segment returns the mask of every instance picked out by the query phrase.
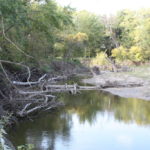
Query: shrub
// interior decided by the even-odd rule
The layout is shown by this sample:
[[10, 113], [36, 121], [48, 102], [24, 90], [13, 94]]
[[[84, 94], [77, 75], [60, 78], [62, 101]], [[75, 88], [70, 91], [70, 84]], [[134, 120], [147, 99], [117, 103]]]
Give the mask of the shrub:
[[141, 48], [137, 46], [132, 46], [129, 51], [129, 59], [132, 61], [139, 62], [144, 60], [144, 59], [143, 55], [144, 57], [143, 53], [144, 54]]
[[112, 50], [112, 57], [115, 57], [117, 61], [123, 61], [127, 59], [128, 59], [128, 50], [122, 46], [119, 47]]
[[108, 65], [109, 63], [106, 58], [107, 58], [107, 54], [103, 52], [99, 52], [101, 53], [98, 53], [96, 57], [92, 59], [90, 65], [93, 66], [97, 66]]

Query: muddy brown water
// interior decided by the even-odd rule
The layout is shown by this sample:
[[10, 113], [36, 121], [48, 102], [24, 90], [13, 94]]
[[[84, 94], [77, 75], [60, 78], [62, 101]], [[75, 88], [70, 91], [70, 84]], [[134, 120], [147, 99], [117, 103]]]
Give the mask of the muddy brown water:
[[15, 128], [9, 132], [9, 138], [15, 146], [25, 144], [34, 144], [34, 150], [149, 150], [150, 148], [150, 102], [142, 100], [136, 99], [131, 99], [121, 98], [117, 96], [114, 96], [105, 92], [95, 91], [85, 91], [78, 95], [74, 95], [64, 94], [59, 95], [59, 99], [65, 103], [66, 107], [60, 109], [49, 113], [48, 114], [44, 114], [34, 120], [33, 122], [29, 121], [25, 121], [16, 126]]

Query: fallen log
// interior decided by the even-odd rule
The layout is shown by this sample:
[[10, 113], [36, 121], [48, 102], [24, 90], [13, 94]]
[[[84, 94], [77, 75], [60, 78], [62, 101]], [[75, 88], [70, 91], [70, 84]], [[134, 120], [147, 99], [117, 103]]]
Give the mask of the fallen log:
[[[64, 85], [48, 85], [46, 86], [46, 90], [44, 91], [19, 91], [19, 94], [26, 95], [35, 94], [32, 96], [35, 96], [48, 93], [61, 92], [69, 91], [70, 92], [73, 94], [75, 94], [79, 91], [77, 90], [94, 90], [100, 88], [96, 86], [79, 86], [76, 84], [72, 85], [68, 85], [66, 84]], [[52, 95], [48, 95], [50, 96], [49, 97], [54, 98], [56, 97]]]
[[79, 86], [79, 89], [82, 90], [95, 90], [100, 88], [97, 86]]
[[[19, 85], [21, 86], [34, 85], [42, 83], [40, 82], [44, 80], [43, 79], [48, 75], [46, 74], [44, 74], [42, 77], [40, 77], [38, 81], [32, 82], [28, 82], [30, 81], [26, 82], [14, 81], [12, 81], [13, 86], [14, 85]], [[67, 76], [59, 76], [57, 77], [50, 78], [46, 81], [50, 82], [64, 79], [67, 79]]]
[[41, 77], [40, 77], [38, 81], [32, 82], [25, 82], [13, 81], [11, 82], [15, 85], [23, 85], [21, 86], [29, 85], [33, 85], [38, 84], [48, 75], [45, 74]]
[[59, 88], [57, 89], [65, 88], [63, 89], [72, 88], [74, 87], [74, 85], [70, 85], [64, 84], [66, 85], [47, 85], [46, 88], [57, 88], [55, 89]]
[[62, 90], [60, 89], [68, 90], [72, 89], [81, 90], [91, 90], [98, 89], [98, 87], [96, 86], [80, 86], [76, 84], [70, 85], [64, 84], [66, 85], [47, 85], [46, 87], [47, 91], [49, 89], [58, 89]]
[[[36, 96], [46, 93], [50, 93], [52, 91], [19, 91], [19, 94], [26, 95], [32, 94], [36, 94], [37, 95], [33, 95]], [[49, 95], [49, 97], [55, 98], [55, 96], [53, 95]], [[43, 96], [44, 96], [44, 95], [43, 94]]]
[[59, 76], [55, 77], [48, 79], [48, 82], [50, 82], [58, 80], [67, 79], [67, 76]]

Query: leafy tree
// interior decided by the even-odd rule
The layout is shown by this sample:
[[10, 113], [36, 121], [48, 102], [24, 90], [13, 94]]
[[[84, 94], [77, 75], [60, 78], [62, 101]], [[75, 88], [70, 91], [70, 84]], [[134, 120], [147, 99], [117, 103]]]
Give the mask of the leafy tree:
[[[40, 1], [16, 0], [0, 0], [0, 4], [1, 16], [1, 23], [3, 18], [4, 25], [1, 24], [0, 33], [2, 34], [2, 38], [0, 38], [0, 42], [2, 43], [1, 50], [2, 51], [0, 55], [2, 58], [7, 59], [13, 61], [18, 61], [18, 62], [22, 61], [30, 63], [31, 62], [36, 62], [40, 63], [42, 60], [46, 61], [50, 57], [54, 57], [55, 55], [54, 48], [54, 44], [57, 40], [60, 31], [62, 31], [69, 26], [72, 22], [72, 9], [68, 7], [59, 7], [55, 1], [48, 0], [44, 3], [40, 3]], [[26, 53], [35, 59], [31, 59], [24, 57], [24, 53]], [[3, 35], [3, 25], [5, 28], [5, 32], [7, 38]], [[20, 48], [23, 53], [19, 52], [15, 45]], [[13, 41], [14, 45], [11, 45]], [[9, 56], [8, 54], [9, 51]]]
[[86, 42], [88, 41], [88, 37], [86, 33], [83, 33], [79, 32], [75, 34], [69, 34], [64, 37], [65, 41], [65, 55], [64, 53], [65, 58], [69, 59], [73, 57], [78, 57], [76, 56], [80, 57], [84, 56], [86, 48]]
[[148, 9], [141, 9], [143, 10], [136, 11], [124, 10], [118, 13], [118, 14], [116, 17], [116, 24], [115, 22], [114, 27], [116, 30], [117, 40], [118, 40], [120, 45], [121, 45], [127, 49], [128, 49], [126, 52], [129, 51], [128, 56], [127, 56], [124, 50], [119, 50], [120, 48], [113, 50], [112, 51], [112, 56], [116, 57], [117, 59], [126, 60], [124, 59], [129, 59], [132, 61], [138, 62], [143, 61], [149, 60], [150, 56], [150, 50], [149, 52], [150, 46], [150, 41], [149, 43], [150, 37], [150, 20], [149, 18], [150, 14], [150, 10]]
[[118, 31], [118, 35], [119, 33], [118, 38], [121, 46], [122, 44], [123, 46], [129, 48], [134, 45], [134, 35], [133, 33], [137, 24], [136, 12], [128, 10], [122, 10], [124, 11], [120, 11], [117, 16], [116, 19], [116, 23], [118, 27], [117, 29]]
[[95, 14], [90, 13], [86, 11], [79, 11], [81, 12], [76, 12], [74, 15], [74, 22], [76, 29], [78, 32], [82, 32], [87, 34], [89, 40], [88, 45], [88, 46], [90, 50], [90, 56], [94, 56], [96, 55], [96, 51], [94, 51], [98, 48], [99, 49], [103, 48], [103, 44], [105, 32], [105, 27], [103, 23], [102, 22], [102, 18], [100, 16], [96, 16]]

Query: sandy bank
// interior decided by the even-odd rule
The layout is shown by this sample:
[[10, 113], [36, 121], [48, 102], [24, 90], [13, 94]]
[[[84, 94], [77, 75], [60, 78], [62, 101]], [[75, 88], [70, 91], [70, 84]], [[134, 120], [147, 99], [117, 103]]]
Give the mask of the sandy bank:
[[128, 74], [119, 73], [105, 72], [100, 75], [98, 75], [88, 79], [84, 79], [83, 82], [89, 84], [95, 85], [99, 87], [100, 87], [101, 90], [109, 92], [115, 95], [116, 95], [127, 98], [136, 98], [146, 100], [150, 100], [150, 81], [147, 79], [145, 79], [137, 77], [132, 76]]

